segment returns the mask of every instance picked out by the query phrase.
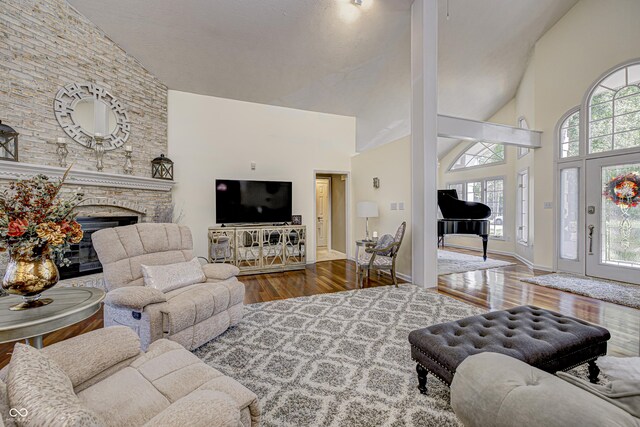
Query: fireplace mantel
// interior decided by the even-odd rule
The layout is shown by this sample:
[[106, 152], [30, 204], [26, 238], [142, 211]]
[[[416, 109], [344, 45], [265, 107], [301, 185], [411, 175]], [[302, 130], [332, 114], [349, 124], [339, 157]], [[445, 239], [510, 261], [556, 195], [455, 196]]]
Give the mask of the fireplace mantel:
[[[170, 191], [176, 183], [175, 181], [162, 180], [146, 177], [101, 172], [86, 170], [72, 169], [69, 174], [66, 180], [66, 184], [85, 186], [110, 187], [134, 189], [154, 191]], [[19, 162], [5, 161], [0, 160], [0, 180], [14, 180], [28, 178], [38, 174], [43, 174], [52, 178], [61, 178], [66, 169], [60, 167], [40, 165]]]

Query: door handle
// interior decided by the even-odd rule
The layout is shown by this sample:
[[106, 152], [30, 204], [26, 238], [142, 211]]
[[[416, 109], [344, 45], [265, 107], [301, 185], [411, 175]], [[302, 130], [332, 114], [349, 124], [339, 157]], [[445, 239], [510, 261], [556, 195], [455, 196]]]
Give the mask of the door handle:
[[593, 255], [593, 234], [595, 226], [593, 225], [589, 225], [588, 228], [588, 237], [589, 241], [588, 246], [588, 253], [589, 255]]

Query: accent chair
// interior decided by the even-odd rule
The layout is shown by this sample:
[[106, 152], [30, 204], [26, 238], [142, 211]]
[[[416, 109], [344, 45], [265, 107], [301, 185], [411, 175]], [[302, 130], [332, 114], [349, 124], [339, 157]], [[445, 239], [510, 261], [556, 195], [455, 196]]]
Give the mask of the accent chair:
[[229, 264], [203, 264], [204, 281], [165, 292], [145, 285], [142, 266], [156, 266], [188, 262], [194, 259], [192, 237], [189, 227], [174, 224], [141, 223], [133, 225], [99, 230], [92, 235], [93, 244], [104, 271], [106, 293], [104, 315], [105, 326], [123, 325], [131, 328], [140, 336], [142, 349], [146, 350], [152, 342], [162, 338], [167, 338], [180, 344], [191, 351], [209, 341], [240, 321], [243, 315], [244, 284], [237, 280], [238, 268]]
[[366, 248], [364, 254], [360, 259], [356, 260], [357, 264], [357, 275], [360, 287], [363, 285], [365, 275], [369, 279], [371, 270], [384, 271], [389, 271], [394, 285], [398, 286], [396, 274], [396, 260], [406, 229], [406, 222], [402, 222], [394, 236], [388, 234], [382, 236], [374, 247]]

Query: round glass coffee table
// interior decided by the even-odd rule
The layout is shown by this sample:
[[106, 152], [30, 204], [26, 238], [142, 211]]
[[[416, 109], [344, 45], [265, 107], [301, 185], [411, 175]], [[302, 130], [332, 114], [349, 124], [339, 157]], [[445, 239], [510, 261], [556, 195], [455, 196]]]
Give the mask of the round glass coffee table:
[[22, 297], [15, 295], [9, 295], [0, 298], [0, 343], [23, 340], [37, 348], [43, 348], [43, 335], [72, 325], [88, 318], [98, 311], [105, 296], [105, 292], [99, 288], [81, 287], [71, 287], [69, 288], [53, 288], [42, 293], [43, 297], [52, 298], [53, 302], [47, 305], [20, 311], [10, 311], [9, 307], [22, 301]]

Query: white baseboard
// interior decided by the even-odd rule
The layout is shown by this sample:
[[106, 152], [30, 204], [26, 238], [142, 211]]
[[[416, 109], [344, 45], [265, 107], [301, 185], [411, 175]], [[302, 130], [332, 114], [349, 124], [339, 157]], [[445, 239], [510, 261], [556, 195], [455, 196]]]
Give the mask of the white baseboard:
[[[506, 256], [510, 256], [520, 261], [528, 267], [532, 269], [544, 271], [549, 272], [553, 272], [554, 270], [547, 267], [534, 264], [534, 263], [518, 254], [510, 252], [488, 249], [486, 253], [491, 253]], [[444, 250], [448, 247], [478, 251], [481, 252], [481, 249], [475, 247], [456, 244], [449, 244], [449, 243], [445, 246]]]
[[[399, 272], [397, 272], [397, 277], [410, 283], [412, 283], [412, 277], [409, 275], [404, 274]], [[348, 260], [355, 262], [355, 257], [349, 257]], [[391, 274], [388, 272], [383, 270], [382, 273], [385, 274]]]
[[401, 273], [397, 273], [397, 276], [402, 279], [410, 283], [412, 283], [412, 277], [409, 275], [408, 275]]

